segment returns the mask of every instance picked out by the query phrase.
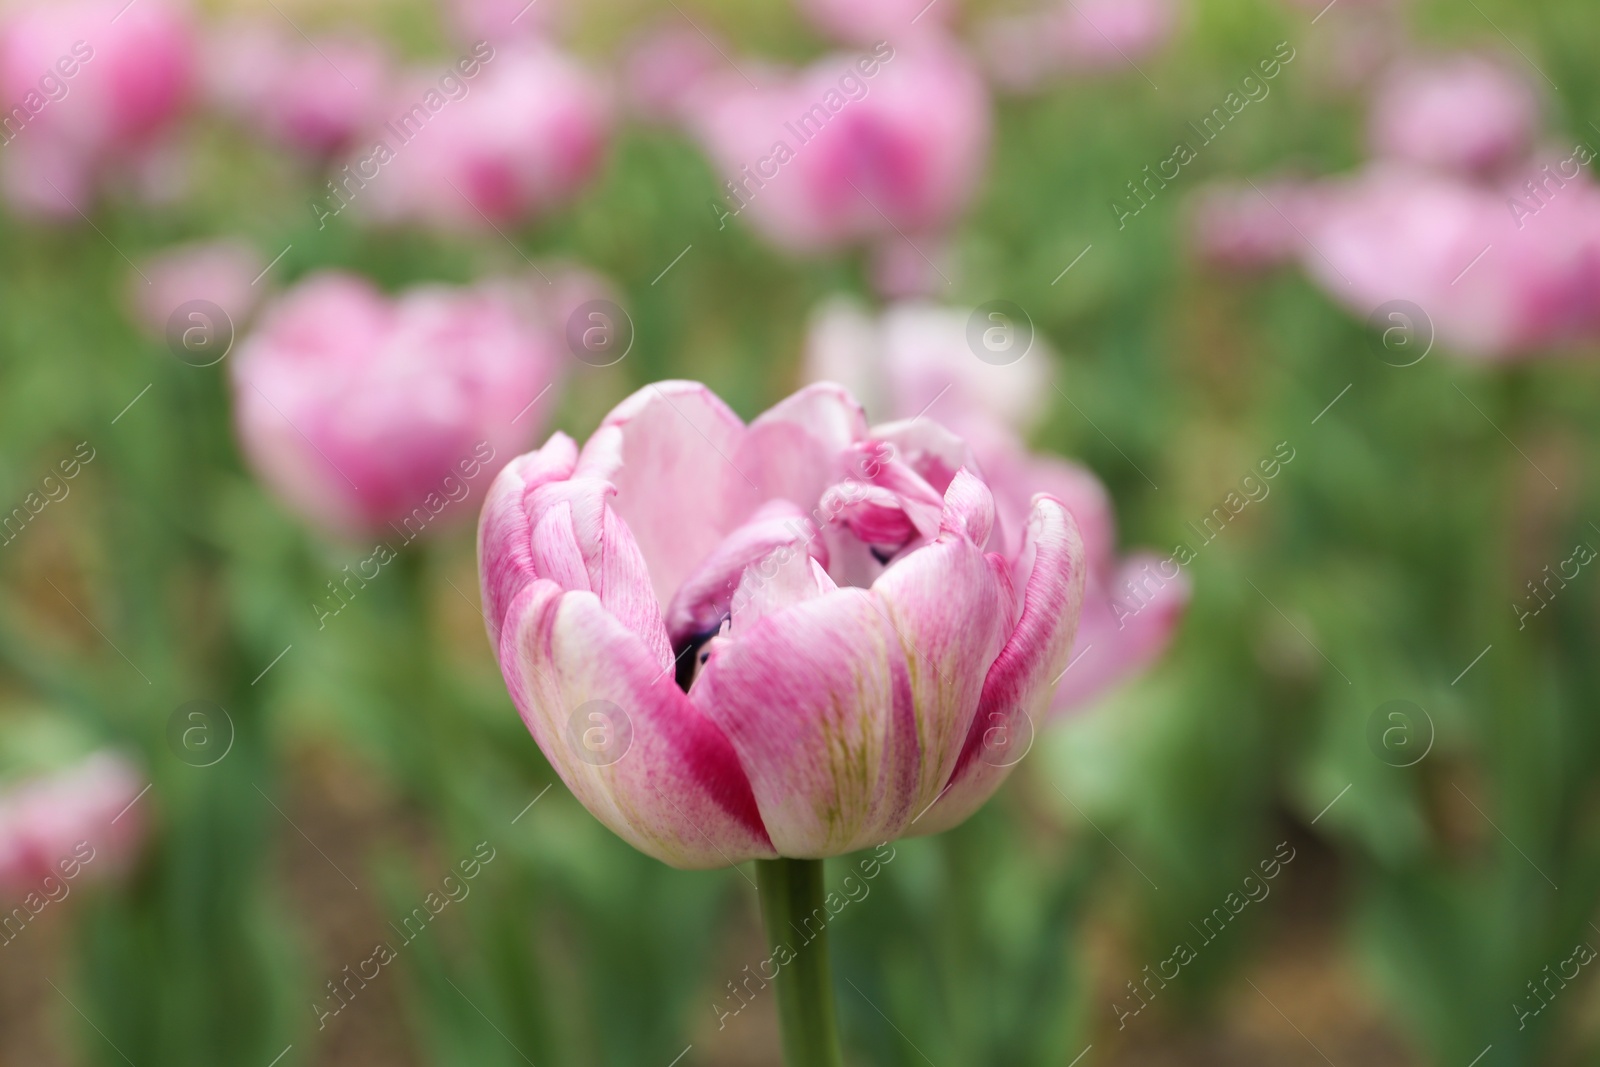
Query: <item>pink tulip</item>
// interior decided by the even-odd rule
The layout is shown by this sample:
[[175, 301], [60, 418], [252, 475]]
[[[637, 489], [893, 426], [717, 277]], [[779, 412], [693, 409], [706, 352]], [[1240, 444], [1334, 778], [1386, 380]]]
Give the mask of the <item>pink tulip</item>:
[[1376, 154], [1393, 160], [1468, 172], [1486, 171], [1525, 157], [1537, 132], [1540, 102], [1528, 82], [1493, 60], [1470, 54], [1458, 54], [1420, 65], [1415, 62], [1402, 62], [1374, 96], [1369, 139]]
[[698, 94], [693, 125], [723, 180], [719, 221], [739, 213], [778, 245], [801, 251], [819, 250], [865, 239], [897, 236], [904, 240], [945, 229], [970, 200], [986, 165], [990, 128], [989, 100], [976, 68], [952, 43], [925, 36], [856, 55], [827, 57], [801, 72], [751, 87], [736, 78], [718, 82], [720, 91]]
[[119, 875], [131, 862], [146, 833], [146, 821], [135, 802], [146, 785], [136, 769], [120, 755], [102, 751], [65, 770], [13, 785], [0, 792], [0, 891], [6, 894], [47, 893], [46, 879], [62, 880], [70, 872], [100, 880]]
[[168, 249], [145, 261], [129, 278], [128, 287], [132, 308], [139, 323], [155, 337], [165, 336], [175, 310], [193, 301], [205, 301], [222, 308], [235, 328], [243, 324], [255, 305], [260, 292], [255, 283], [267, 264], [249, 243], [236, 239], [222, 239], [192, 243]]
[[557, 374], [556, 338], [530, 321], [509, 293], [492, 287], [462, 290], [427, 285], [389, 299], [362, 278], [327, 272], [299, 284], [263, 314], [261, 324], [234, 357], [233, 380], [238, 430], [244, 451], [263, 479], [297, 511], [316, 524], [350, 537], [391, 527], [408, 539], [468, 515], [467, 501], [482, 494], [495, 471], [534, 438], [550, 407], [548, 390]]
[[553, 766], [585, 807], [636, 848], [678, 867], [709, 868], [753, 858], [831, 856], [909, 833], [935, 832], [966, 819], [999, 786], [1013, 760], [994, 758], [994, 740], [1042, 709], [1072, 641], [1082, 599], [1083, 546], [1069, 511], [1047, 494], [1036, 497], [1024, 523], [1006, 530], [963, 442], [928, 418], [870, 429], [859, 405], [838, 385], [809, 386], [747, 425], [701, 384], [669, 382], [646, 387], [615, 409], [583, 448], [561, 433], [503, 470], [484, 505], [479, 532], [480, 573], [490, 637], [514, 702]]
[[[597, 78], [575, 60], [544, 44], [481, 46], [474, 54], [481, 60], [473, 77], [456, 79], [459, 96], [440, 94], [438, 74], [422, 71], [395, 100], [390, 121], [374, 132], [374, 140], [393, 151], [387, 163], [365, 151], [354, 169], [374, 175], [351, 197], [358, 207], [384, 220], [418, 219], [446, 228], [487, 229], [520, 224], [572, 196], [597, 173], [609, 139], [612, 120], [610, 94]], [[423, 118], [407, 125], [407, 114]]]
[[986, 67], [995, 83], [1013, 91], [1030, 91], [1063, 76], [1122, 71], [1135, 74], [1134, 65], [1162, 47], [1171, 36], [1177, 22], [1173, 0], [1054, 0], [1051, 6], [1025, 14], [1000, 16], [989, 20], [978, 30]]
[[1389, 301], [1406, 300], [1422, 308], [1444, 345], [1472, 358], [1508, 358], [1594, 339], [1600, 331], [1600, 194], [1576, 154], [1532, 172], [1521, 185], [1479, 185], [1408, 167], [1377, 165], [1344, 182], [1332, 184], [1323, 205], [1304, 223], [1309, 245], [1302, 255], [1306, 268], [1330, 294], [1364, 318]]
[[913, 35], [937, 30], [948, 25], [959, 14], [960, 0], [797, 0], [798, 9], [819, 29], [842, 43], [870, 46], [884, 40], [899, 43]]
[[22, 208], [71, 218], [84, 206], [99, 175], [150, 150], [168, 131], [189, 102], [195, 66], [193, 34], [186, 6], [173, 0], [143, 0], [129, 7], [119, 0], [54, 0], [12, 9], [0, 16], [0, 103], [6, 110], [3, 126], [9, 189], [19, 196]]
[[377, 123], [391, 95], [389, 60], [383, 48], [372, 39], [328, 36], [310, 42], [267, 22], [238, 21], [225, 24], [211, 34], [205, 74], [209, 94], [222, 106], [278, 142], [318, 158], [328, 158], [351, 147], [357, 136]]
[[1180, 572], [1146, 576], [1147, 553], [1120, 562], [1116, 557], [1115, 519], [1109, 495], [1089, 469], [1056, 457], [1029, 453], [1011, 427], [1031, 426], [1043, 415], [1051, 392], [1053, 355], [1040, 337], [1018, 361], [999, 366], [979, 360], [969, 345], [967, 330], [973, 312], [920, 303], [897, 304], [876, 319], [845, 302], [826, 304], [813, 321], [806, 352], [807, 375], [814, 381], [840, 375], [878, 411], [895, 418], [935, 417], [962, 435], [972, 448], [994, 497], [1001, 526], [1010, 529], [1025, 521], [1033, 494], [1042, 490], [1067, 506], [1082, 533], [1087, 561], [1087, 587], [1072, 667], [1062, 679], [1051, 708], [1058, 713], [1081, 707], [1114, 686], [1142, 673], [1166, 651], [1187, 605], [1191, 586]]

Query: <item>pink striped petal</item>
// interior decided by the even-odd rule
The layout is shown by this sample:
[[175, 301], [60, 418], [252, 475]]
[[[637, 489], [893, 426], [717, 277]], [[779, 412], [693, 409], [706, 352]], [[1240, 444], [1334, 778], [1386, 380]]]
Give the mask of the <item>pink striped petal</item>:
[[1075, 521], [1065, 506], [1049, 497], [1037, 497], [1014, 571], [1024, 604], [1018, 624], [984, 680], [981, 700], [957, 762], [941, 796], [908, 833], [931, 834], [963, 822], [994, 793], [1023, 753], [992, 749], [994, 737], [1027, 738], [1043, 719], [1054, 681], [1067, 664], [1084, 595], [1086, 574], [1084, 546]]
[[847, 588], [800, 603], [758, 621], [735, 641], [719, 642], [690, 696], [722, 729], [749, 773], [752, 790], [773, 845], [783, 856], [816, 858], [839, 854], [883, 841], [906, 818], [918, 755], [908, 668], [881, 607], [867, 590]]
[[483, 506], [478, 533], [478, 553], [482, 604], [493, 648], [499, 645], [502, 621], [511, 602], [536, 575], [533, 566], [530, 540], [532, 531], [524, 503], [526, 495], [546, 483], [569, 478], [579, 455], [574, 439], [558, 431], [540, 450], [515, 458], [495, 477]]
[[581, 452], [577, 473], [610, 480], [618, 492], [611, 506], [633, 532], [649, 571], [659, 606], [665, 607], [690, 573], [754, 507], [760, 498], [755, 482], [735, 466], [732, 458], [746, 432], [739, 417], [703, 385], [689, 382], [665, 382], [639, 390], [615, 408]]
[[533, 562], [536, 575], [553, 580], [569, 591], [593, 591], [610, 613], [642, 639], [663, 667], [672, 661], [670, 645], [641, 552], [630, 529], [619, 519], [607, 502], [613, 492], [609, 483], [593, 478], [580, 477], [540, 486], [528, 494], [525, 503], [530, 514], [537, 517], [533, 540]]
[[661, 668], [644, 644], [587, 592], [564, 593], [554, 582], [539, 580], [528, 586], [508, 610], [498, 655], [510, 694], [530, 732], [575, 797], [610, 829], [639, 850], [679, 868], [708, 869], [775, 855], [761, 820], [749, 782], [727, 737], [677, 688], [670, 670]]

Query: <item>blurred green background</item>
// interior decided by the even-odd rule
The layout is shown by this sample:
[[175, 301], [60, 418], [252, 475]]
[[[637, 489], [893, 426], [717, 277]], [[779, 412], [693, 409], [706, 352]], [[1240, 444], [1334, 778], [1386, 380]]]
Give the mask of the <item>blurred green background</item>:
[[[1033, 443], [1085, 461], [1113, 490], [1124, 543], [1169, 549], [1280, 441], [1297, 459], [1190, 567], [1196, 595], [1173, 651], [1155, 671], [1041, 740], [1002, 792], [971, 822], [938, 838], [909, 840], [834, 930], [837, 986], [850, 1062], [875, 1065], [1332, 1064], [1600, 1064], [1600, 996], [1587, 972], [1520, 1029], [1514, 1004], [1580, 941], [1598, 945], [1600, 578], [1586, 574], [1523, 630], [1511, 608], [1529, 580], [1599, 535], [1600, 364], [1584, 359], [1486, 370], [1437, 354], [1405, 369], [1375, 359], [1367, 331], [1295, 274], [1221, 278], [1184, 255], [1184, 196], [1215, 176], [1342, 171], [1361, 160], [1364, 99], [1328, 76], [1348, 0], [1324, 14], [1261, 0], [1191, 0], [1174, 43], [1133, 71], [998, 102], [995, 149], [979, 199], [954, 236], [965, 269], [950, 302], [1016, 301], [1062, 354], [1053, 413]], [[129, 262], [185, 239], [239, 233], [270, 257], [280, 284], [329, 265], [365, 273], [387, 288], [518, 268], [507, 242], [312, 224], [303, 172], [235, 129], [197, 119], [193, 192], [162, 211], [110, 206], [88, 227], [0, 219], [0, 495], [7, 508], [81, 440], [98, 451], [71, 491], [0, 552], [0, 766], [19, 772], [56, 747], [114, 745], [137, 754], [150, 778], [151, 843], [125, 882], [84, 890], [0, 952], [0, 1064], [760, 1065], [778, 1062], [772, 997], [717, 1025], [728, 984], [764, 954], [753, 890], [737, 872], [679, 873], [631, 851], [571, 800], [514, 714], [482, 631], [470, 528], [408, 550], [400, 566], [321, 632], [307, 602], [369, 547], [331, 544], [304, 530], [243, 469], [231, 429], [225, 367], [189, 368], [134, 328], [123, 308]], [[717, 178], [681, 134], [625, 124], [600, 178], [570, 207], [511, 237], [528, 257], [572, 256], [614, 278], [637, 327], [635, 351], [615, 368], [573, 370], [557, 423], [581, 439], [616, 400], [664, 376], [703, 379], [748, 418], [794, 388], [808, 313], [827, 294], [867, 291], [857, 258], [791, 259], [740, 225], [718, 232], [706, 207]], [[1420, 2], [1399, 16], [1425, 46], [1517, 44], [1552, 77], [1549, 128], [1582, 136], [1600, 114], [1600, 15], [1590, 0]], [[1302, 54], [1258, 105], [1122, 232], [1107, 207], [1126, 179], [1167, 154], [1180, 127], [1283, 39]], [[601, 65], [631, 31], [683, 8], [748, 51], [801, 61], [827, 48], [782, 2], [586, 7], [574, 44]], [[321, 1030], [313, 1003], [482, 841], [495, 851], [471, 889]], [[1270, 889], [1130, 1018], [1131, 989], [1277, 849], [1293, 856]], [[416, 57], [450, 54], [429, 4], [289, 7], [309, 27], [364, 22]], [[176, 760], [165, 734], [174, 708], [197, 698], [223, 705], [237, 733], [226, 759], [203, 769]], [[1392, 699], [1424, 708], [1432, 747], [1413, 767], [1391, 767], [1369, 741], [1374, 713]]]

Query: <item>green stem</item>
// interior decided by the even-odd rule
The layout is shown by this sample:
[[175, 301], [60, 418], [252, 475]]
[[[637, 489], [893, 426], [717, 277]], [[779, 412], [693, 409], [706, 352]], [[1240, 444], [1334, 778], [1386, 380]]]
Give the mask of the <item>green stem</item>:
[[786, 1067], [842, 1067], [830, 973], [826, 926], [817, 923], [813, 915], [829, 916], [824, 906], [824, 861], [782, 858], [757, 862], [760, 902], [768, 938], [780, 967], [775, 983]]

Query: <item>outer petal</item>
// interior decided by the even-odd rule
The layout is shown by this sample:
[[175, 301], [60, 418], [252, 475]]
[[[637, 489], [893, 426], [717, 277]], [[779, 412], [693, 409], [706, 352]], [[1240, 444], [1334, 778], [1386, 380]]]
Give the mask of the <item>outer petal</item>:
[[1013, 623], [1013, 587], [1000, 556], [984, 554], [967, 540], [946, 535], [937, 543], [909, 554], [888, 569], [871, 590], [884, 604], [909, 669], [920, 756], [911, 811], [904, 814], [909, 821], [935, 802], [956, 767], [980, 704], [984, 672], [1002, 652]]
[[636, 849], [681, 868], [712, 868], [775, 855], [763, 827], [749, 783], [726, 736], [677, 689], [671, 671], [660, 668], [641, 641], [586, 592], [564, 593], [552, 582], [540, 580], [529, 585], [508, 610], [498, 654], [509, 691], [528, 728], [565, 783], [588, 810]]
[[1156, 569], [1167, 561], [1148, 553], [1128, 560], [1120, 569], [1114, 586], [1087, 590], [1081, 621], [1069, 668], [1057, 689], [1050, 712], [1056, 715], [1088, 704], [1110, 688], [1143, 672], [1165, 652], [1188, 605], [1191, 591], [1189, 580], [1181, 571], [1172, 579], [1163, 579]]
[[1043, 495], [1036, 499], [1016, 567], [1025, 574], [1022, 615], [1015, 629], [984, 680], [981, 701], [956, 764], [940, 799], [908, 832], [926, 834], [949, 828], [965, 820], [998, 788], [1021, 753], [985, 751], [984, 742], [999, 730], [1008, 738], [1029, 737], [1032, 726], [1041, 722], [1052, 691], [1051, 684], [1067, 664], [1083, 602], [1086, 570], [1083, 543], [1071, 513], [1061, 503]]
[[737, 415], [703, 385], [689, 382], [664, 382], [641, 389], [615, 408], [582, 451], [577, 473], [608, 479], [618, 489], [612, 507], [635, 534], [648, 568], [659, 604], [664, 608], [689, 574], [761, 498], [756, 481], [734, 465], [734, 456], [746, 432]]
[[847, 587], [760, 619], [736, 640], [718, 645], [689, 698], [722, 728], [749, 772], [751, 787], [774, 846], [783, 856], [816, 858], [840, 854], [884, 840], [907, 816], [918, 755], [907, 664], [872, 592]]
[[492, 647], [499, 647], [502, 621], [510, 604], [535, 575], [531, 553], [531, 527], [524, 503], [525, 496], [543, 484], [569, 478], [578, 458], [577, 446], [569, 436], [558, 432], [538, 451], [526, 454], [510, 462], [494, 480], [482, 508], [478, 533], [478, 550], [481, 596]]
[[534, 517], [533, 560], [536, 575], [552, 579], [568, 591], [587, 590], [596, 594], [605, 608], [644, 641], [663, 667], [672, 661], [670, 646], [641, 552], [631, 531], [607, 504], [613, 487], [598, 479], [580, 477], [536, 487], [526, 498], [529, 514]]

